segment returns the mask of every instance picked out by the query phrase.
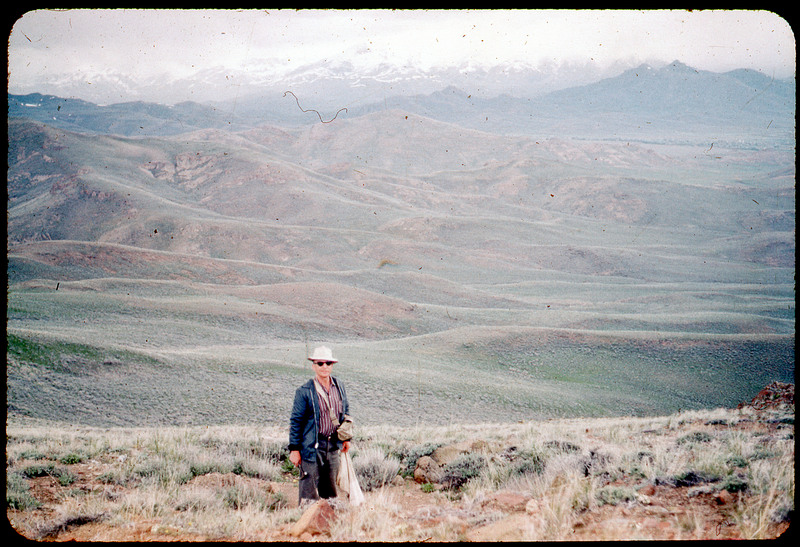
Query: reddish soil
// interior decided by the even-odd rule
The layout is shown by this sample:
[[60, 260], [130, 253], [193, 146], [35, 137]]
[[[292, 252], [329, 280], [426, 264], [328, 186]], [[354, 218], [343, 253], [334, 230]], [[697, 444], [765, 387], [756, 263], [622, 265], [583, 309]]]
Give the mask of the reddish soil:
[[[751, 501], [747, 492], [728, 493], [710, 490], [704, 493], [691, 488], [666, 485], [653, 485], [646, 493], [649, 503], [602, 505], [580, 514], [578, 520], [573, 523], [570, 539], [578, 541], [604, 539], [741, 539], [734, 515], [737, 503]], [[418, 484], [408, 480], [403, 484], [386, 487], [401, 520], [414, 523], [418, 530], [432, 529], [446, 522], [457, 530], [460, 522], [463, 538], [477, 540], [475, 525], [470, 529], [465, 514], [470, 512], [474, 522], [475, 508], [466, 509], [441, 492], [425, 493]], [[77, 478], [71, 485], [63, 488], [53, 476], [31, 479], [31, 493], [42, 505], [40, 509], [26, 511], [8, 510], [7, 515], [12, 527], [19, 530], [43, 529], [46, 523], [58, 521], [55, 509], [65, 488], [96, 492], [112, 498], [123, 492], [123, 487], [104, 484], [96, 479], [103, 469], [102, 462], [69, 465], [69, 469]], [[163, 525], [157, 520], [139, 520], [123, 526], [110, 526], [99, 516], [76, 522], [68, 522], [37, 539], [47, 541], [208, 541], [207, 537]], [[776, 383], [766, 388], [748, 404], [760, 412], [780, 407], [793, 406], [794, 385]], [[195, 480], [222, 485], [240, 481], [255, 481], [272, 492], [281, 492], [292, 508], [297, 506], [297, 486], [291, 482], [270, 483], [233, 475], [198, 476]], [[293, 537], [289, 532], [292, 522], [277, 529], [265, 530], [259, 541], [331, 541], [327, 535]], [[765, 434], [776, 433], [780, 425], [770, 419], [743, 422], [736, 426]], [[528, 518], [524, 502], [502, 508], [509, 526]], [[789, 535], [790, 522], [781, 522], [768, 525], [768, 537], [773, 538]], [[490, 501], [484, 509], [497, 511]], [[618, 486], [634, 486], [621, 481]]]

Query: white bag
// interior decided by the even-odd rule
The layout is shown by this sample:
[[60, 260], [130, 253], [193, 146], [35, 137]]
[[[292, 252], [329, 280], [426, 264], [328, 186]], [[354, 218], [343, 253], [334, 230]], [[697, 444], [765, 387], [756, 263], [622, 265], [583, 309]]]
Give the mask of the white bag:
[[352, 505], [360, 505], [365, 499], [360, 487], [349, 453], [344, 451], [340, 456], [340, 464], [338, 473], [336, 479], [337, 495], [340, 497], [347, 497]]

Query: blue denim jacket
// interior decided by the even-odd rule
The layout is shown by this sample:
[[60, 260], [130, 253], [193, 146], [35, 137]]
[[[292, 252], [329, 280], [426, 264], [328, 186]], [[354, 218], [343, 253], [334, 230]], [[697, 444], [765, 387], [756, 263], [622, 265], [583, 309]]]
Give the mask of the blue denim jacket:
[[[316, 461], [317, 439], [317, 433], [319, 429], [320, 410], [313, 378], [296, 390], [290, 421], [289, 446], [290, 451], [296, 450], [300, 451], [302, 459], [308, 461]], [[330, 378], [339, 391], [341, 397], [343, 414], [349, 414], [349, 405], [344, 385], [334, 377]], [[337, 440], [337, 446], [341, 449], [342, 442]], [[339, 415], [340, 424], [343, 419], [343, 415]]]

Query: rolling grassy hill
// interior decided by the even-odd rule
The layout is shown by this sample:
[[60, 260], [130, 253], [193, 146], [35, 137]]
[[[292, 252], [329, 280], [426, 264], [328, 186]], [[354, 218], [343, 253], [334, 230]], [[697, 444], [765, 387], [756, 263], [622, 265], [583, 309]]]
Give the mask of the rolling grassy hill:
[[665, 133], [657, 144], [489, 134], [402, 110], [389, 109], [310, 126], [261, 126], [230, 130], [203, 128], [169, 136], [132, 137], [72, 131], [25, 119], [9, 118], [8, 225], [8, 408], [12, 413], [98, 425], [284, 422], [295, 386], [309, 376], [306, 349], [320, 342], [332, 345], [341, 362], [336, 371], [349, 385], [355, 418], [364, 423], [438, 423], [513, 420], [533, 417], [646, 414], [739, 403], [770, 381], [794, 381], [795, 152], [785, 147], [680, 146]]

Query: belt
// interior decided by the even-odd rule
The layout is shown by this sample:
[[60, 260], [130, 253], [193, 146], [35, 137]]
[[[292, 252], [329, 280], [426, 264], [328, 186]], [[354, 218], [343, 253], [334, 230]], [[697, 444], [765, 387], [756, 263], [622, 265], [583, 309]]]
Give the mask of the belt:
[[326, 436], [318, 434], [317, 440], [318, 448], [327, 452], [330, 451], [334, 451], [338, 450], [338, 440], [335, 434], [330, 435]]

